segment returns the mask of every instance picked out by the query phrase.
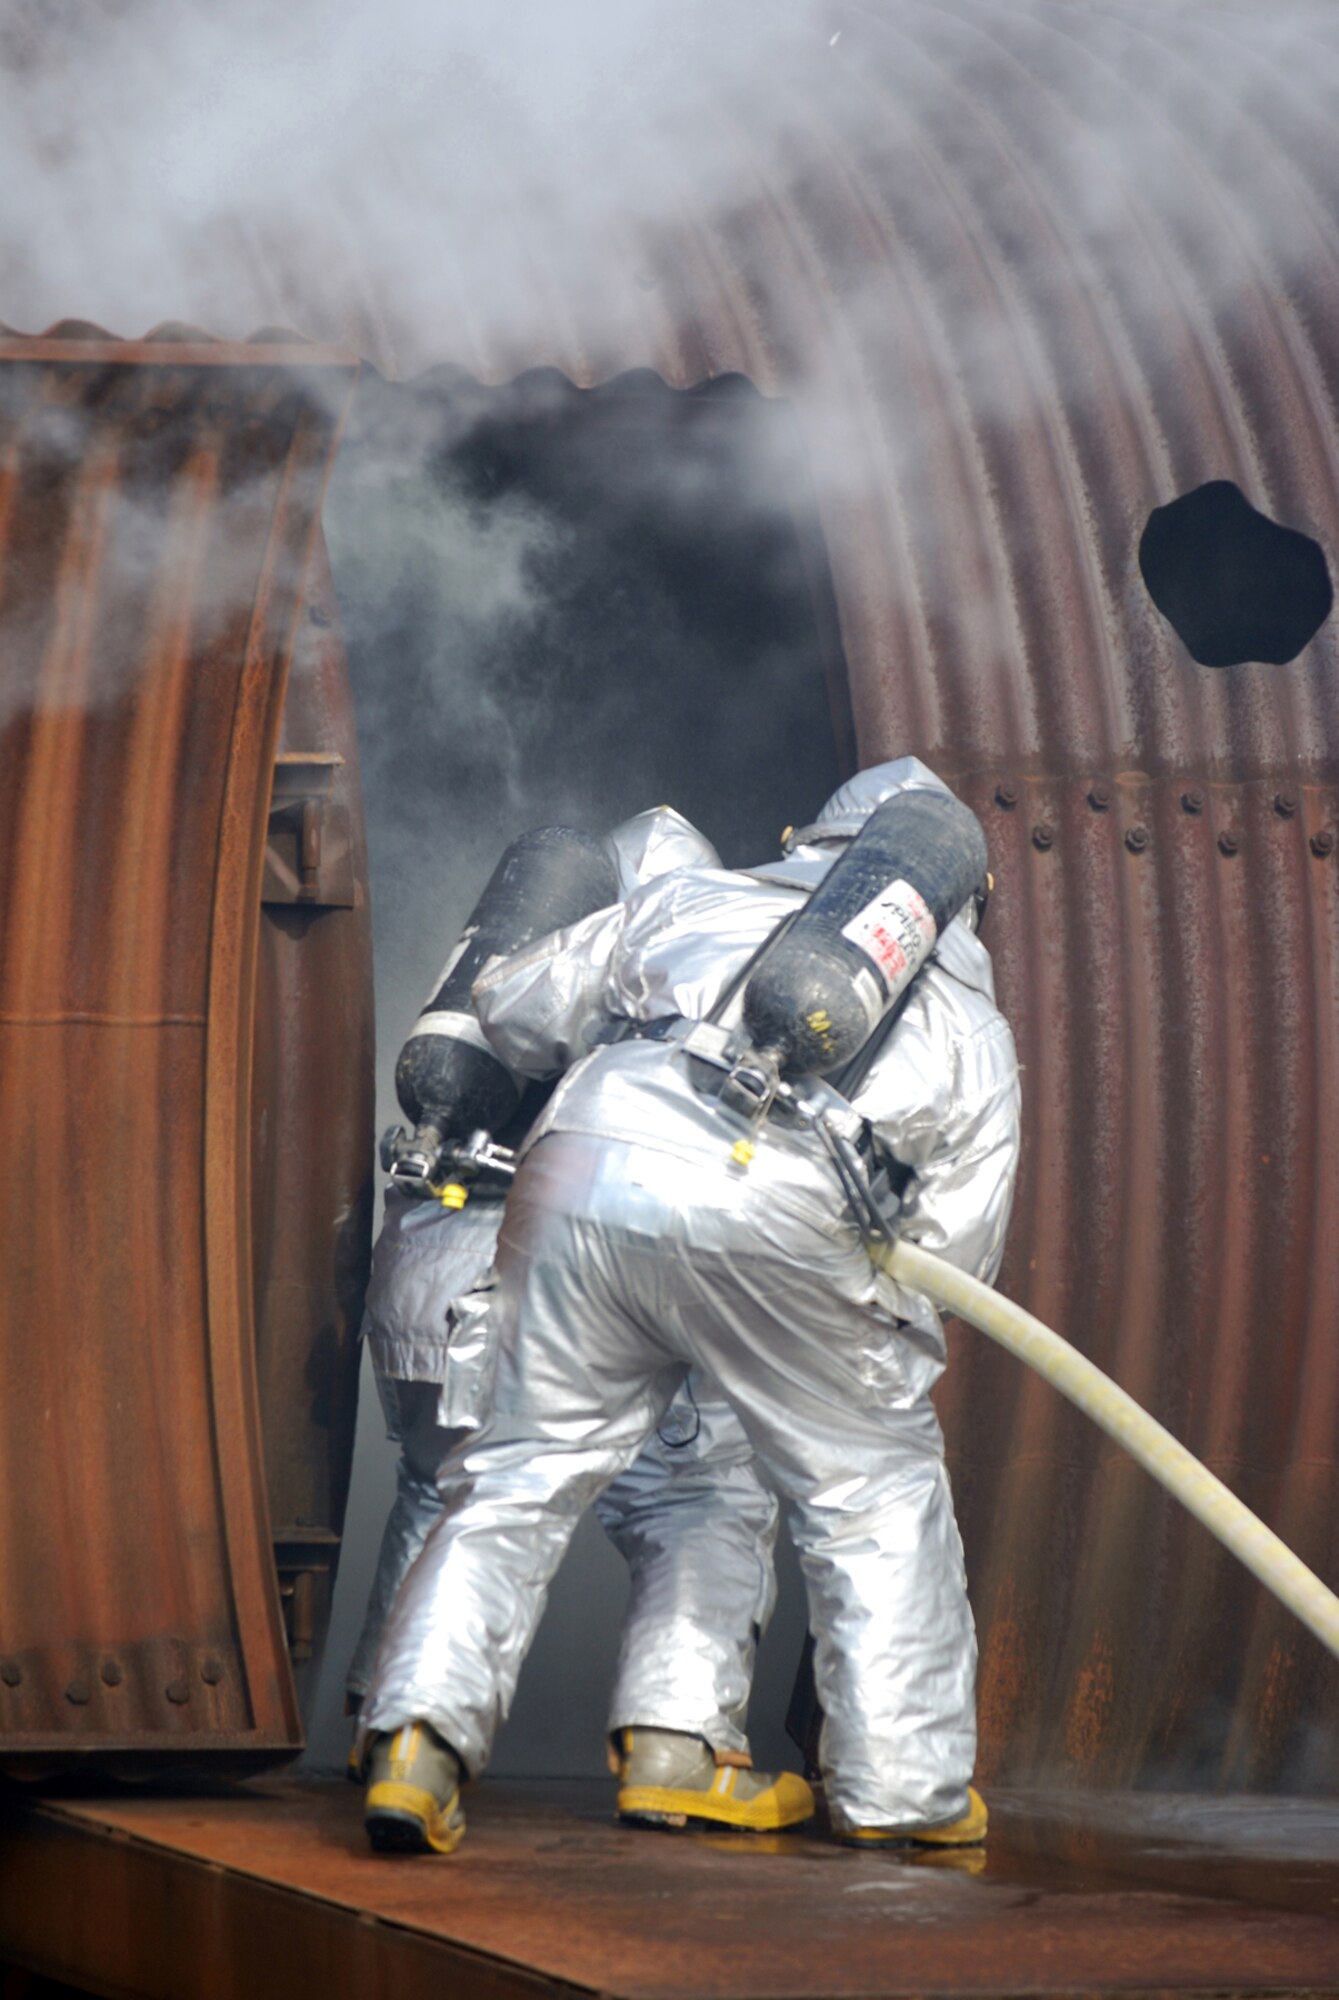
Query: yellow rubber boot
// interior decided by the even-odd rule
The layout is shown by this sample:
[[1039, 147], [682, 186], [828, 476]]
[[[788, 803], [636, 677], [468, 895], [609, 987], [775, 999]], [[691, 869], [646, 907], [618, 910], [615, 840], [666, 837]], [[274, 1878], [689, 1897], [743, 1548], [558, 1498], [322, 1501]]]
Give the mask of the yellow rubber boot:
[[464, 1835], [465, 1821], [459, 1794], [462, 1772], [458, 1758], [425, 1721], [369, 1737], [365, 1758], [368, 1785], [365, 1802], [365, 1824], [372, 1847], [381, 1853], [452, 1853]]
[[678, 1828], [691, 1824], [733, 1827], [756, 1832], [773, 1831], [801, 1823], [812, 1816], [816, 1806], [809, 1786], [794, 1773], [756, 1773], [745, 1759], [728, 1752], [718, 1755], [698, 1736], [659, 1729], [630, 1728], [619, 1731], [611, 1762], [620, 1781], [616, 1804], [620, 1819], [631, 1825]]
[[988, 1828], [988, 1812], [984, 1801], [974, 1787], [968, 1786], [969, 1807], [967, 1813], [947, 1824], [929, 1827], [896, 1827], [848, 1828], [840, 1836], [845, 1844], [864, 1847], [901, 1846], [952, 1848], [980, 1846], [985, 1842]]

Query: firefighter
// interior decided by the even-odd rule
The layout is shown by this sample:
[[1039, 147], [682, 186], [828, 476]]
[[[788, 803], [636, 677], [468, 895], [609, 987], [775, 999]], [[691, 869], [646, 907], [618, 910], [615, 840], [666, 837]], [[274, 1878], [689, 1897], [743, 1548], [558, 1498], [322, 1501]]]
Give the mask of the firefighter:
[[[396, 1846], [397, 1797], [428, 1798], [443, 1848], [463, 1829], [458, 1783], [483, 1767], [556, 1568], [582, 1510], [634, 1462], [692, 1368], [708, 1372], [734, 1411], [789, 1518], [806, 1581], [824, 1726], [819, 1750], [834, 1831], [854, 1843], [974, 1844], [985, 1837], [986, 1808], [969, 1783], [975, 1755], [975, 1641], [932, 1390], [946, 1359], [935, 1309], [876, 1271], [825, 1134], [843, 1119], [870, 1141], [892, 1226], [985, 1279], [998, 1268], [1011, 1201], [1018, 1142], [1018, 1067], [969, 902], [938, 934], [906, 880], [890, 880], [869, 905], [879, 950], [890, 964], [899, 922], [935, 946], [884, 1022], [890, 1028], [845, 1107], [829, 1084], [794, 1093], [794, 1115], [756, 1121], [703, 1083], [701, 1022], [728, 1031], [768, 962], [758, 957], [783, 920], [797, 916], [887, 800], [921, 794], [950, 817], [964, 811], [925, 766], [905, 758], [852, 779], [772, 865], [740, 875], [709, 866], [680, 870], [485, 971], [473, 993], [490, 1046], [521, 1075], [567, 1073], [534, 1127], [507, 1207], [499, 1247], [492, 1413], [460, 1460], [445, 1505], [391, 1618], [363, 1714], [370, 1735], [368, 1825], [374, 1845]], [[741, 1779], [686, 1758], [669, 1792], [734, 1791]], [[635, 1806], [637, 1731], [632, 1729], [619, 1801]], [[844, 1001], [869, 999], [859, 965]]]
[[[637, 1725], [639, 1792], [666, 1794], [679, 1770], [685, 1742], [723, 1767], [749, 1772], [742, 1797], [699, 1800], [696, 1816], [766, 1831], [797, 1822], [812, 1812], [812, 1794], [794, 1776], [752, 1773], [745, 1726], [756, 1645], [775, 1604], [773, 1557], [779, 1511], [733, 1411], [700, 1371], [691, 1372], [634, 1464], [601, 1495], [597, 1511], [604, 1530], [629, 1564], [631, 1592], [610, 1706], [611, 1740]], [[361, 1633], [346, 1676], [346, 1710], [358, 1715], [390, 1608], [443, 1507], [438, 1483], [449, 1478], [485, 1416], [495, 1352], [491, 1331], [494, 1255], [505, 1189], [483, 1182], [459, 1211], [388, 1188], [364, 1322], [390, 1439], [399, 1445], [396, 1496], [387, 1522]], [[717, 855], [706, 838], [670, 808], [638, 814], [605, 837], [622, 895], [685, 866], [718, 867]], [[640, 1818], [672, 1817], [675, 1801], [658, 1794]], [[362, 1775], [356, 1745], [350, 1774]]]

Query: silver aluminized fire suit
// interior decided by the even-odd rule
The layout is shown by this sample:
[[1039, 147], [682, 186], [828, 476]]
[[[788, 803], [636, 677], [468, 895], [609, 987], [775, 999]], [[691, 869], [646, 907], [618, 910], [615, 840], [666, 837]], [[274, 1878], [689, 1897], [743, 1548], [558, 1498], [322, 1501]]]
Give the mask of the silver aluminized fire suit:
[[[776, 1598], [772, 1558], [779, 1512], [775, 1497], [759, 1478], [750, 1445], [731, 1408], [699, 1370], [692, 1372], [634, 1464], [601, 1495], [598, 1510], [603, 1528], [630, 1565], [631, 1594], [611, 1701], [610, 1730], [641, 1723], [703, 1736], [715, 1750], [742, 1752], [757, 1633], [766, 1626]], [[492, 1266], [502, 1214], [501, 1195], [475, 1193], [464, 1209], [454, 1213], [390, 1189], [375, 1252], [364, 1323], [390, 1437], [400, 1444], [396, 1497], [385, 1529], [364, 1624], [345, 1680], [350, 1696], [364, 1696], [382, 1632], [398, 1591], [443, 1506], [437, 1483], [468, 1443], [488, 1409], [494, 1363]], [[608, 836], [623, 895], [680, 867], [717, 865], [711, 844], [670, 808], [659, 808], [626, 821]], [[581, 1338], [580, 1315], [570, 1333]]]
[[[558, 1563], [582, 1509], [636, 1458], [691, 1365], [708, 1369], [741, 1419], [768, 1478], [785, 1500], [807, 1584], [825, 1724], [820, 1754], [837, 1829], [941, 1825], [964, 1814], [975, 1749], [975, 1643], [939, 1428], [928, 1394], [946, 1359], [935, 1309], [874, 1271], [818, 1135], [774, 1114], [758, 1133], [695, 1088], [676, 1040], [629, 1039], [583, 1053], [608, 1022], [705, 1017], [781, 918], [794, 908], [877, 803], [906, 786], [938, 786], [926, 767], [908, 759], [864, 773], [841, 790], [780, 865], [748, 876], [715, 869], [684, 870], [483, 975], [474, 994], [486, 1034], [508, 1064], [535, 1076], [574, 1064], [541, 1116], [508, 1203], [499, 1252], [498, 1361], [492, 1418], [460, 1460], [445, 1513], [394, 1612], [364, 1715], [373, 1729], [428, 1719], [474, 1774], [483, 1766]], [[941, 939], [855, 1100], [883, 1144], [910, 1172], [899, 1227], [981, 1277], [995, 1273], [1009, 1214], [1018, 1143], [1018, 1082], [1012, 1035], [995, 1006], [988, 955], [962, 918]]]

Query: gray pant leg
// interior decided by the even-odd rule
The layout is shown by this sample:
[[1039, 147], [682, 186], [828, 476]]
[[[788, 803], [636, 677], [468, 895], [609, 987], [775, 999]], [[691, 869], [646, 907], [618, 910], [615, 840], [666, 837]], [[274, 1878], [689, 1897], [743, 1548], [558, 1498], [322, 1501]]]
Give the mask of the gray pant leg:
[[976, 1642], [947, 1472], [937, 1452], [922, 1454], [921, 1441], [904, 1438], [889, 1451], [888, 1466], [860, 1506], [833, 1511], [810, 1500], [796, 1503], [789, 1520], [806, 1581], [815, 1641], [815, 1681], [824, 1716], [818, 1752], [837, 1829], [950, 1822], [967, 1810], [966, 1786], [974, 1767]]
[[481, 1769], [578, 1513], [636, 1457], [692, 1361], [712, 1375], [740, 1418], [772, 1484], [789, 1504], [817, 1635], [816, 1674], [827, 1718], [822, 1752], [830, 1802], [839, 1827], [939, 1823], [963, 1813], [975, 1749], [973, 1631], [936, 1419], [928, 1395], [940, 1358], [881, 1311], [870, 1262], [851, 1227], [811, 1226], [800, 1212], [728, 1179], [638, 1156], [634, 1181], [612, 1149], [556, 1134], [532, 1152], [513, 1190], [503, 1237], [496, 1413], [453, 1477], [447, 1504], [393, 1611], [364, 1712], [370, 1727], [389, 1730], [417, 1716], [432, 1721], [473, 1772]]
[[377, 1375], [377, 1385], [387, 1420], [388, 1437], [400, 1444], [396, 1496], [385, 1526], [364, 1621], [346, 1676], [346, 1691], [357, 1699], [365, 1695], [383, 1628], [402, 1582], [442, 1509], [436, 1475], [449, 1452], [466, 1433], [445, 1429], [436, 1422], [441, 1391], [438, 1383], [399, 1381]]
[[[838, 1828], [944, 1823], [964, 1813], [975, 1756], [975, 1637], [939, 1427], [927, 1390], [934, 1368], [894, 1324], [880, 1321], [863, 1289], [870, 1271], [863, 1250], [822, 1250], [823, 1271], [805, 1269], [806, 1255], [818, 1262], [812, 1240], [800, 1229], [790, 1258], [695, 1253], [675, 1266], [676, 1309], [671, 1318], [737, 1409], [768, 1479], [782, 1495], [804, 1572], [816, 1645], [815, 1674], [826, 1720], [819, 1750], [829, 1804]], [[773, 1239], [785, 1228], [772, 1217]]]
[[547, 1590], [582, 1512], [638, 1455], [684, 1377], [685, 1364], [664, 1353], [627, 1313], [600, 1260], [585, 1257], [570, 1219], [537, 1211], [527, 1202], [525, 1178], [517, 1178], [501, 1240], [496, 1308], [497, 1368], [493, 1414], [443, 1482], [444, 1509], [405, 1581], [387, 1624], [361, 1717], [366, 1730], [390, 1731], [416, 1718], [430, 1722], [474, 1776], [484, 1767], [497, 1729], [511, 1705], [520, 1668], [544, 1607]]
[[700, 1735], [716, 1750], [747, 1752], [746, 1723], [758, 1634], [766, 1627], [776, 1600], [773, 1555], [779, 1510], [776, 1498], [758, 1477], [754, 1452], [737, 1418], [714, 1384], [693, 1371], [635, 1463], [599, 1496], [595, 1506], [601, 1524], [630, 1567], [631, 1590], [609, 1713], [610, 1731], [640, 1724]]

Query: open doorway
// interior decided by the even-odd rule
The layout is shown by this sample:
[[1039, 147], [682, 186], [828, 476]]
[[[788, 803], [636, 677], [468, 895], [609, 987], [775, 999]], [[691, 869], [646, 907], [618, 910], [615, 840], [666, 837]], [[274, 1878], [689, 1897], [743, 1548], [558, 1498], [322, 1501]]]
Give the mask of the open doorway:
[[[807, 821], [853, 766], [853, 740], [832, 584], [793, 413], [736, 376], [684, 393], [641, 373], [586, 393], [546, 371], [493, 391], [443, 369], [410, 385], [364, 384], [333, 478], [324, 516], [355, 696], [370, 848], [377, 973], [379, 1122], [394, 1120], [393, 1062], [448, 949], [505, 844], [524, 828], [558, 821], [600, 831], [651, 805], [671, 803], [711, 838], [727, 866], [773, 857], [782, 828]], [[624, 1584], [622, 1566], [588, 1522], [563, 1566], [494, 1768], [546, 1775], [597, 1770]], [[312, 1742], [318, 1763], [343, 1757], [338, 1684], [357, 1630], [391, 1493], [392, 1461], [366, 1381], [339, 1589]], [[792, 1578], [769, 1651], [775, 1660], [753, 1724], [760, 1752], [775, 1755], [804, 1623]]]

